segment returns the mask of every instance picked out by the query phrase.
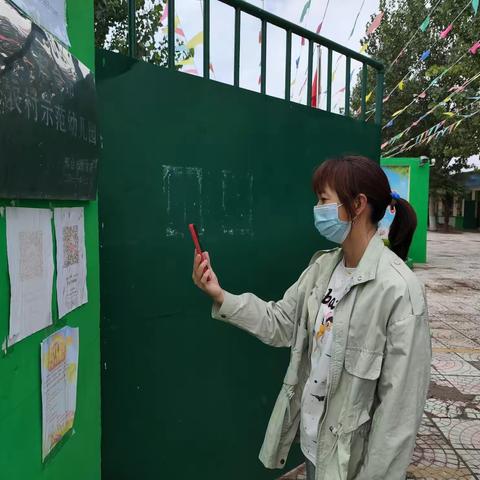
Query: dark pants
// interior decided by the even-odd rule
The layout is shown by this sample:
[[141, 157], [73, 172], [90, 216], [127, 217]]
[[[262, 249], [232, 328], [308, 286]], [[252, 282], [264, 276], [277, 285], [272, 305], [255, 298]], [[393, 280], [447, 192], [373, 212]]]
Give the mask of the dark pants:
[[307, 458], [306, 461], [306, 480], [315, 480], [315, 467]]

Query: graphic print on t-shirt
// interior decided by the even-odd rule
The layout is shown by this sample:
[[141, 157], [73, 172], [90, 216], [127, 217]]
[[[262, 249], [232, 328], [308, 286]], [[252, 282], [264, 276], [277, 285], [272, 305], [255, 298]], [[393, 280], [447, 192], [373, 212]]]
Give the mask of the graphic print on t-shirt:
[[351, 273], [354, 269], [347, 269], [342, 261], [334, 271], [328, 285], [327, 291], [323, 293], [312, 334], [311, 372], [304, 389], [302, 397], [301, 416], [301, 427], [300, 431], [302, 452], [312, 463], [316, 464], [316, 449], [319, 420], [323, 412], [324, 401], [327, 394], [329, 370], [333, 337], [334, 315], [335, 310], [342, 299], [348, 292], [350, 288]]

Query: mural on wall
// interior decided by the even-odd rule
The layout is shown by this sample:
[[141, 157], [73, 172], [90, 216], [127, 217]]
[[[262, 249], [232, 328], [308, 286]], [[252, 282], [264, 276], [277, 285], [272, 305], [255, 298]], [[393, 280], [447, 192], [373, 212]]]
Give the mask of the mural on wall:
[[[390, 184], [391, 190], [398, 193], [400, 197], [409, 200], [410, 196], [410, 166], [383, 166], [382, 168], [387, 176]], [[394, 214], [388, 207], [386, 213], [386, 214], [379, 224], [379, 234], [383, 239], [387, 239], [388, 237], [389, 230], [394, 218]]]

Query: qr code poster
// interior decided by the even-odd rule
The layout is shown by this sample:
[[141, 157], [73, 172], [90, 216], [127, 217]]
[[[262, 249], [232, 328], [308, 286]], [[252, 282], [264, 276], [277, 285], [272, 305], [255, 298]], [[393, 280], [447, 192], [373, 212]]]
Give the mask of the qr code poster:
[[54, 210], [54, 216], [57, 247], [57, 298], [59, 317], [61, 318], [73, 310], [88, 302], [87, 284], [86, 283], [87, 274], [85, 240], [84, 221], [84, 209], [81, 207], [73, 208], [58, 208]]
[[51, 210], [45, 209], [6, 207], [7, 249], [11, 296], [10, 301], [10, 320], [8, 345], [12, 345], [26, 337], [52, 324], [52, 312], [51, 307], [53, 283], [53, 244], [51, 223], [52, 215]]

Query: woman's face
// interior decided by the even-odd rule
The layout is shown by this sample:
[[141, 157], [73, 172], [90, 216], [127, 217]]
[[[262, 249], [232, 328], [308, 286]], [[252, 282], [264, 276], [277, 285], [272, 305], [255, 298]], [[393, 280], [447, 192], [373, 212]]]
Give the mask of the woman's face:
[[[323, 191], [318, 195], [318, 201], [317, 205], [319, 206], [323, 205], [336, 203], [338, 205], [342, 204], [335, 190], [332, 189], [327, 185]], [[339, 215], [339, 219], [343, 221], [350, 221], [347, 211], [343, 205], [338, 208]]]

